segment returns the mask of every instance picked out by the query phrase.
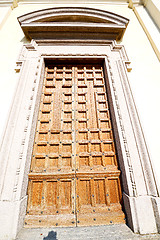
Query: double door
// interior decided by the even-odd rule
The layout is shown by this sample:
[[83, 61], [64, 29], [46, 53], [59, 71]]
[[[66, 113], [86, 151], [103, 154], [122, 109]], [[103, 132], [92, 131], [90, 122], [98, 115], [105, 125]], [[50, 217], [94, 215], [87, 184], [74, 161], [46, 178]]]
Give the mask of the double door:
[[121, 188], [119, 179], [120, 173], [118, 169], [111, 124], [103, 69], [102, 65], [62, 65], [48, 64], [45, 69], [45, 75], [42, 92], [32, 157], [31, 167], [29, 175], [28, 196], [28, 203], [27, 212], [25, 220], [25, 227], [75, 226], [81, 226], [107, 224], [111, 224], [124, 222], [124, 216], [121, 205]]

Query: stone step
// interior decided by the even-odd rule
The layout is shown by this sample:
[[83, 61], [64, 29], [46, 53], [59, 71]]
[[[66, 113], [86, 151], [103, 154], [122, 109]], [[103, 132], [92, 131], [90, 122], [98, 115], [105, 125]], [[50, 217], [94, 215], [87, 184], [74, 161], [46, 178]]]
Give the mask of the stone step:
[[63, 228], [59, 227], [47, 228], [27, 229], [23, 228], [18, 235], [16, 239], [17, 240], [132, 240], [130, 239], [138, 240], [142, 239], [144, 240], [148, 240], [152, 239], [156, 240], [160, 240], [160, 235], [158, 234], [143, 235], [135, 234], [131, 231], [132, 230], [126, 226], [128, 225], [122, 224], [117, 224], [113, 225], [85, 227], [65, 227]]

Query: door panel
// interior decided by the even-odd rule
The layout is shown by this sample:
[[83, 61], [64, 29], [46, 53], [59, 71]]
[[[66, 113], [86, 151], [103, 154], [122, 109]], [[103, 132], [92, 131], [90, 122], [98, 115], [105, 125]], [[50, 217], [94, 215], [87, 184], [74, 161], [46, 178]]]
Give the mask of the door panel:
[[102, 66], [81, 65], [73, 66], [51, 65], [46, 68], [36, 132], [31, 165], [31, 169], [29, 174], [28, 203], [27, 214], [25, 220], [25, 227], [73, 226], [86, 225], [97, 225], [124, 222], [124, 215], [121, 208], [121, 188], [119, 179], [120, 171], [118, 170], [108, 104]]

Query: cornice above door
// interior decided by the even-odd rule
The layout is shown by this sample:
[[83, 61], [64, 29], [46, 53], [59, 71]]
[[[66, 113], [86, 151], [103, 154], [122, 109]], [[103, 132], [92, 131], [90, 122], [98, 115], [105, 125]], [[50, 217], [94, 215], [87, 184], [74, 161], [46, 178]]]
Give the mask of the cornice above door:
[[120, 40], [124, 33], [129, 22], [129, 20], [123, 17], [116, 14], [101, 10], [91, 8], [64, 7], [60, 8], [52, 8], [33, 12], [19, 17], [18, 20], [24, 33], [27, 38], [32, 39], [76, 39], [95, 39]]

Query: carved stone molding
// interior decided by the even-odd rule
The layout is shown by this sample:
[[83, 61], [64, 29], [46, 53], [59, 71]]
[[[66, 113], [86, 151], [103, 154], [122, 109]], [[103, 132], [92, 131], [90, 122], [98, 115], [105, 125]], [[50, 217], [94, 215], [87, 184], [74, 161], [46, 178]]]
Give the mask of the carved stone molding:
[[18, 0], [1, 0], [0, 3], [0, 5], [5, 6], [11, 6], [12, 9], [16, 8], [18, 5]]
[[15, 73], [19, 73], [22, 66], [22, 61], [17, 61], [16, 64], [16, 66], [14, 70], [17, 72]]
[[[113, 76], [112, 67], [110, 63], [110, 61], [109, 57], [107, 57], [109, 66], [109, 70], [111, 78], [112, 86], [113, 88], [115, 101], [118, 115], [120, 125], [121, 133], [122, 134], [126, 157], [128, 166], [128, 171], [130, 176], [130, 180], [132, 188], [132, 193], [135, 198], [137, 195], [137, 191], [136, 186], [134, 173], [132, 164], [132, 160], [130, 154], [128, 146], [127, 138], [126, 137], [125, 130], [123, 122], [123, 119], [119, 103], [119, 99], [117, 91], [115, 85], [115, 80]], [[123, 47], [119, 47], [119, 50], [123, 49], [121, 48]]]
[[[78, 39], [114, 39], [118, 40], [122, 38], [123, 35], [128, 24], [129, 20], [116, 14], [101, 10], [89, 8], [64, 7], [62, 8], [55, 8], [47, 9], [27, 14], [20, 17], [18, 19], [22, 29], [27, 38], [32, 39]], [[94, 38], [91, 37], [94, 32]]]

